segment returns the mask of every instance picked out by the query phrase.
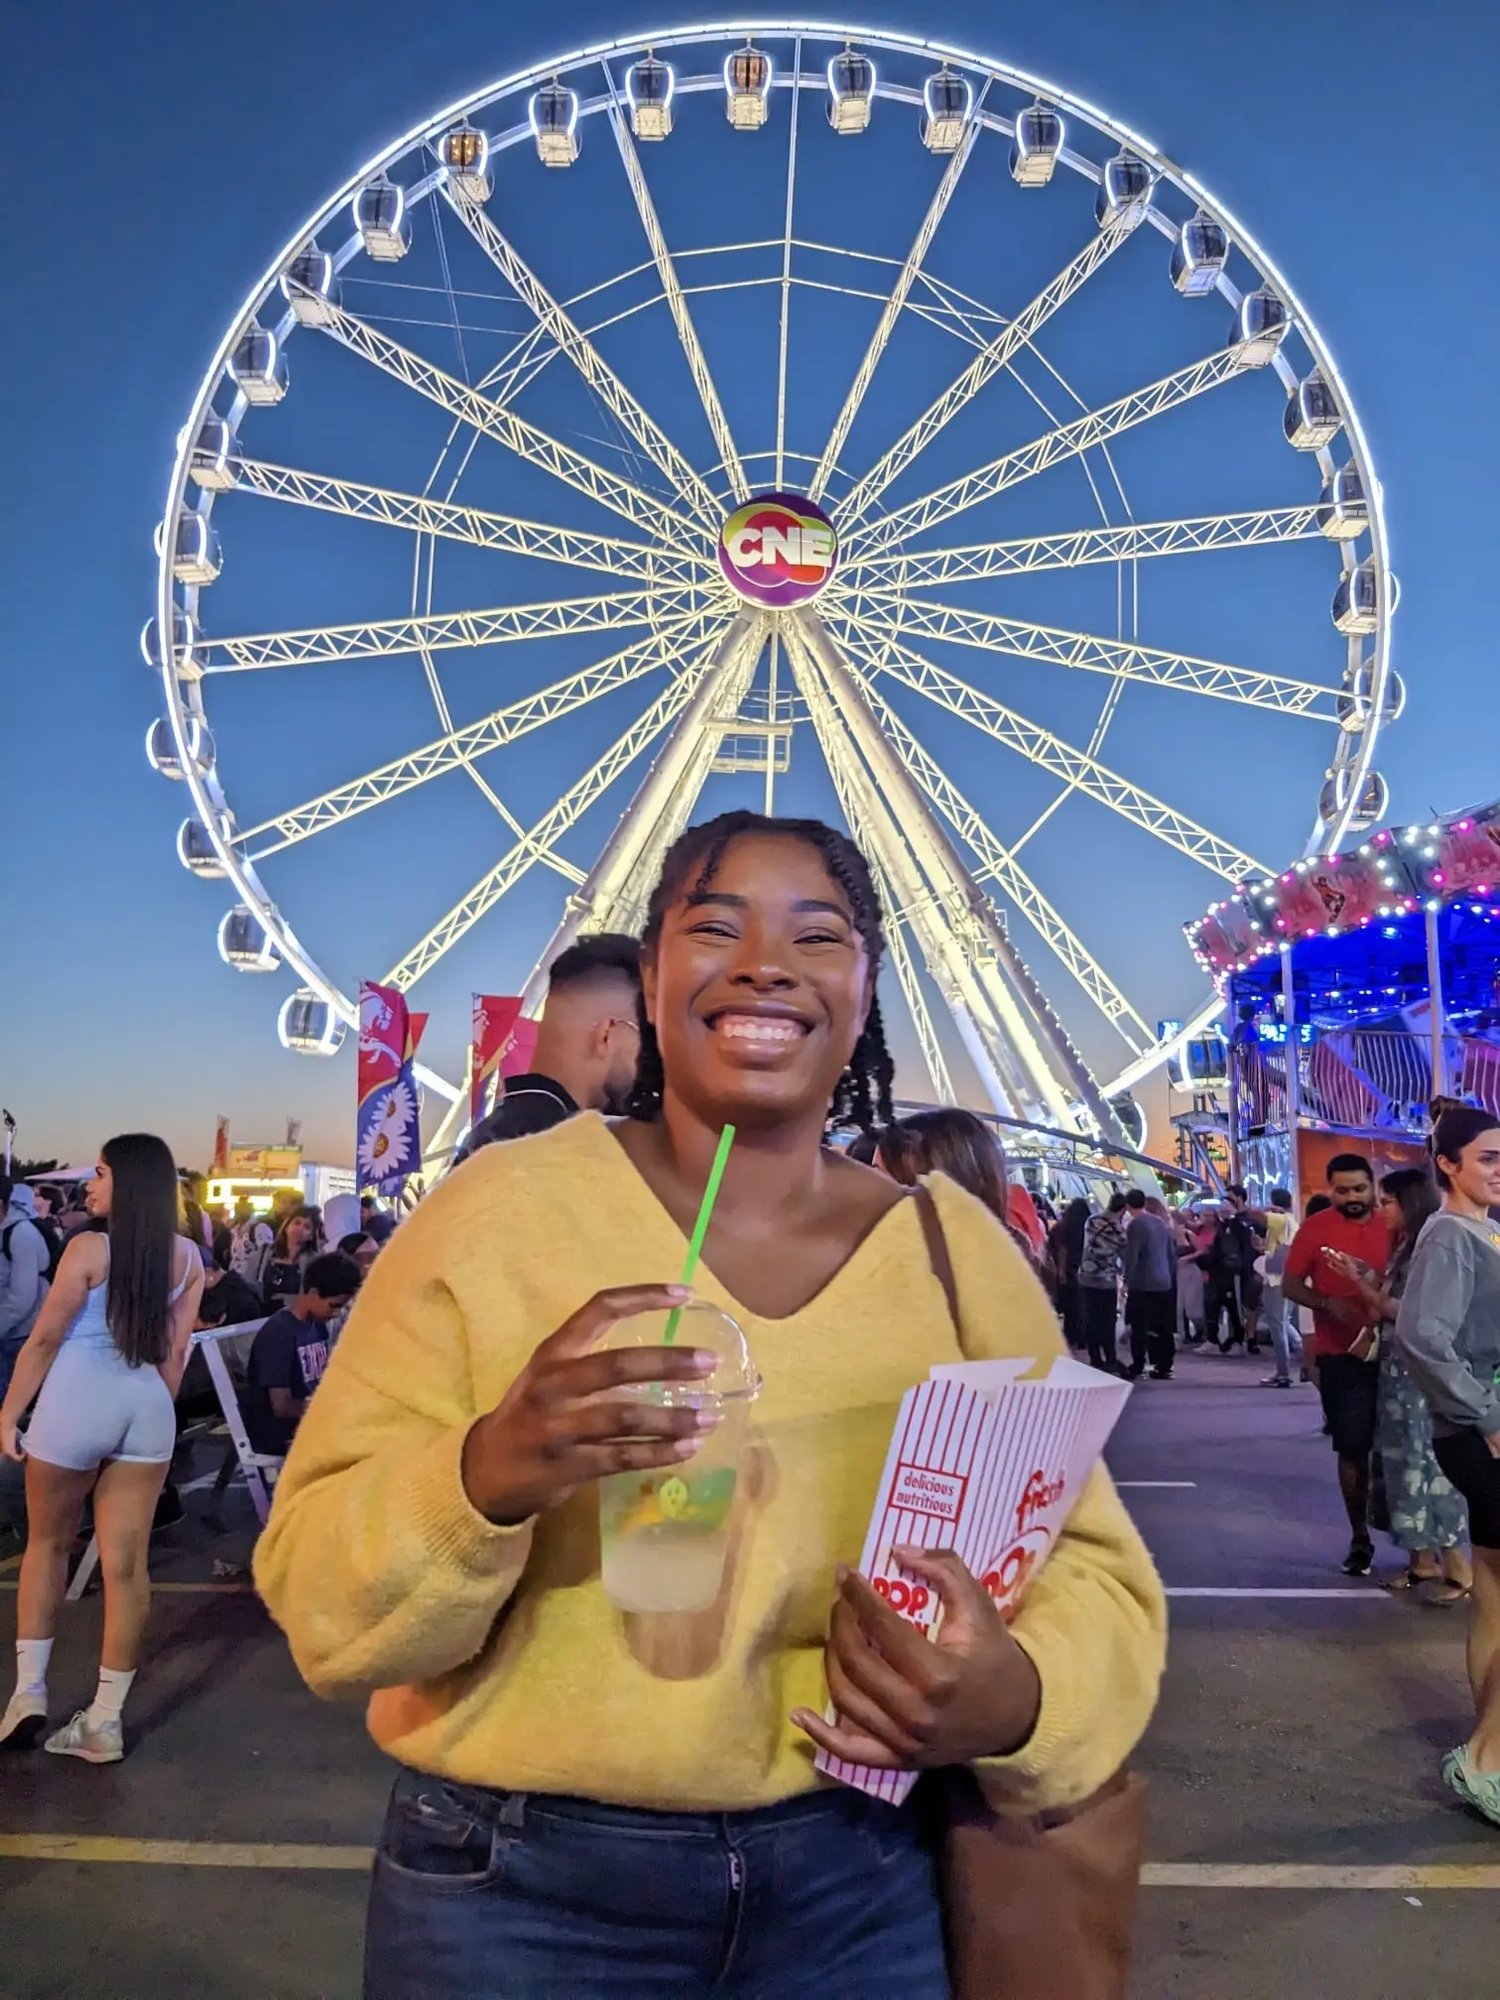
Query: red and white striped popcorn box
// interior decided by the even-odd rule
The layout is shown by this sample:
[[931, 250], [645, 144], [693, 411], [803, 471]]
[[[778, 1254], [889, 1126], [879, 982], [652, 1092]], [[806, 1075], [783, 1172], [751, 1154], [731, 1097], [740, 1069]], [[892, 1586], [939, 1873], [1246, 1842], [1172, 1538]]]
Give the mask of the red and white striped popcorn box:
[[[1044, 1563], [1131, 1393], [1128, 1384], [1067, 1358], [1058, 1358], [1046, 1378], [1021, 1382], [1024, 1360], [941, 1365], [902, 1398], [859, 1567], [876, 1591], [913, 1626], [933, 1638], [941, 1618], [941, 1602], [931, 1587], [902, 1569], [889, 1552], [900, 1545], [953, 1550], [984, 1583], [1007, 1619], [1013, 1615], [1031, 1578]], [[917, 1772], [875, 1770], [819, 1751], [817, 1769], [872, 1796], [900, 1804], [916, 1783]]]

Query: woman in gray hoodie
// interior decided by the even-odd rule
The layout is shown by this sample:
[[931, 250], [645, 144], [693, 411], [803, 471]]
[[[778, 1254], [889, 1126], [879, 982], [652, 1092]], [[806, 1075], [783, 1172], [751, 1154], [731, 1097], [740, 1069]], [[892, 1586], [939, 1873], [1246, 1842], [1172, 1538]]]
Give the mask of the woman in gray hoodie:
[[1430, 1145], [1444, 1206], [1423, 1228], [1412, 1257], [1395, 1328], [1395, 1341], [1433, 1411], [1434, 1451], [1442, 1470], [1468, 1502], [1475, 1579], [1467, 1660], [1477, 1719], [1471, 1738], [1443, 1758], [1443, 1778], [1463, 1801], [1500, 1827], [1500, 1227], [1491, 1213], [1500, 1208], [1500, 1116], [1468, 1107], [1445, 1110], [1436, 1121]]

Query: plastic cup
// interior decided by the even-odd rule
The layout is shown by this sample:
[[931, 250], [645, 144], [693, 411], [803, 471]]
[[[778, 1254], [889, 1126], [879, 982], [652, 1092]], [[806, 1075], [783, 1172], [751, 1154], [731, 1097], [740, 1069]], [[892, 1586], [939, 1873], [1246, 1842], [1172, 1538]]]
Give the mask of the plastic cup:
[[[714, 1604], [721, 1590], [751, 1408], [761, 1386], [742, 1330], [732, 1318], [707, 1302], [695, 1301], [682, 1308], [676, 1346], [710, 1351], [722, 1357], [713, 1374], [700, 1380], [644, 1385], [642, 1398], [671, 1408], [714, 1409], [721, 1417], [719, 1425], [705, 1435], [693, 1458], [647, 1471], [609, 1475], [599, 1482], [602, 1581], [607, 1596], [622, 1611], [659, 1614], [702, 1611]], [[634, 1316], [618, 1324], [606, 1346], [662, 1347], [669, 1315], [659, 1312]]]

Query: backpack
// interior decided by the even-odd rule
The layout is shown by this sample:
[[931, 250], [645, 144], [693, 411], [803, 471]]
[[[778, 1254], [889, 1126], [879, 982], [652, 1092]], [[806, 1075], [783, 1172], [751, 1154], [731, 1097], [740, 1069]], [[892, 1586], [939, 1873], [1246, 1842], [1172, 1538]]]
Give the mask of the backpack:
[[1247, 1221], [1243, 1216], [1236, 1214], [1225, 1218], [1218, 1224], [1213, 1247], [1213, 1259], [1224, 1270], [1237, 1272], [1251, 1269], [1254, 1260], [1253, 1245]]
[[46, 1297], [61, 1257], [61, 1245], [54, 1230], [31, 1217], [19, 1216], [0, 1231], [0, 1250], [7, 1262], [11, 1262], [11, 1240], [18, 1228], [27, 1225], [36, 1231], [47, 1251], [47, 1264], [41, 1273], [37, 1309]]
[[229, 1268], [257, 1293], [263, 1289], [265, 1273], [273, 1248], [273, 1237], [269, 1224], [258, 1217], [235, 1229], [232, 1236]]

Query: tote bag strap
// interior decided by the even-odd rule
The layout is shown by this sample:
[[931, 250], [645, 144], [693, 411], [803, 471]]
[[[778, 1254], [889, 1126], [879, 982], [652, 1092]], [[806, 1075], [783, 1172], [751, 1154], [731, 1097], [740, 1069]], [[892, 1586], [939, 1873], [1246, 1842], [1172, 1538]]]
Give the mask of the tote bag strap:
[[930, 1267], [942, 1288], [955, 1331], [961, 1332], [956, 1279], [950, 1251], [940, 1214], [930, 1189], [919, 1185], [913, 1192], [926, 1245]]

